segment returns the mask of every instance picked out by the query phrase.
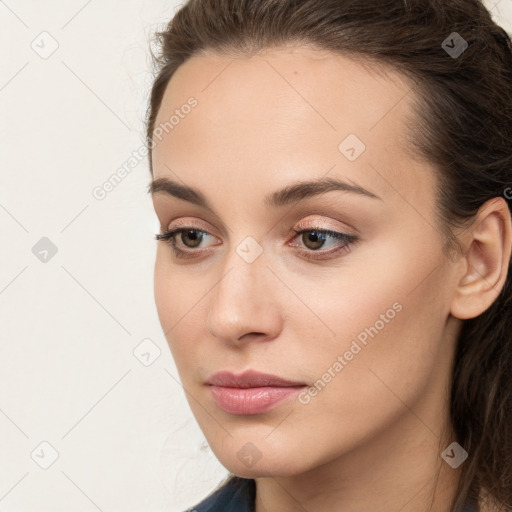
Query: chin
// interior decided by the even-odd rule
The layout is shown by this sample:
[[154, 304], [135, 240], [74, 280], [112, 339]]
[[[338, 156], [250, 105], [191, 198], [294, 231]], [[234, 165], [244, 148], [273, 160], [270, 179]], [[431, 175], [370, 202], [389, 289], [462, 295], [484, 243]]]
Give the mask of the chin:
[[220, 462], [227, 470], [236, 475], [245, 478], [274, 477], [288, 477], [298, 475], [308, 471], [312, 468], [313, 464], [309, 464], [305, 461], [300, 459], [296, 449], [292, 449], [288, 454], [278, 450], [271, 450], [271, 455], [267, 456], [260, 452], [262, 456], [258, 459], [255, 451], [252, 461], [250, 457], [251, 448], [249, 443], [236, 452], [227, 454], [225, 453], [216, 455]]

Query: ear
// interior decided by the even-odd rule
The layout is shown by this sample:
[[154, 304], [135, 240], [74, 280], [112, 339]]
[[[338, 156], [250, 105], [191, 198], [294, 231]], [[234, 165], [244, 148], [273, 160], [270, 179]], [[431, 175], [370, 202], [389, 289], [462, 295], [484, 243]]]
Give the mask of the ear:
[[512, 225], [511, 216], [506, 201], [500, 197], [494, 197], [480, 207], [475, 220], [464, 237], [464, 246], [468, 248], [465, 254], [458, 263], [461, 267], [458, 283], [453, 296], [451, 308], [451, 314], [460, 319], [467, 319], [476, 317], [489, 308], [499, 295], [506, 281], [512, 249]]

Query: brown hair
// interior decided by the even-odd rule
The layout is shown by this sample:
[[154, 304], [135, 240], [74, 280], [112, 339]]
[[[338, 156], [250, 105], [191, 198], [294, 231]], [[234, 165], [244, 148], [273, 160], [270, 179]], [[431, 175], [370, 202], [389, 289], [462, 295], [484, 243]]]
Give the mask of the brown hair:
[[[509, 35], [493, 20], [481, 0], [190, 0], [180, 8], [164, 30], [155, 34], [161, 55], [153, 56], [157, 69], [146, 117], [150, 169], [152, 174], [151, 153], [155, 120], [167, 85], [177, 68], [191, 56], [207, 50], [235, 56], [248, 56], [263, 49], [296, 43], [389, 65], [410, 79], [415, 92], [416, 121], [409, 134], [411, 147], [418, 156], [434, 164], [438, 172], [436, 215], [447, 255], [462, 254], [454, 233], [456, 228], [467, 227], [482, 205], [491, 198], [501, 196], [512, 182], [512, 45]], [[512, 505], [512, 343], [508, 329], [512, 327], [512, 293], [510, 263], [504, 287], [494, 303], [478, 317], [464, 321], [455, 356], [451, 391], [450, 414], [458, 442], [470, 455], [462, 465], [458, 488], [452, 507], [454, 511], [470, 500], [476, 502], [483, 490], [504, 510]], [[469, 46], [459, 54], [450, 53], [450, 48], [456, 48], [461, 36]]]

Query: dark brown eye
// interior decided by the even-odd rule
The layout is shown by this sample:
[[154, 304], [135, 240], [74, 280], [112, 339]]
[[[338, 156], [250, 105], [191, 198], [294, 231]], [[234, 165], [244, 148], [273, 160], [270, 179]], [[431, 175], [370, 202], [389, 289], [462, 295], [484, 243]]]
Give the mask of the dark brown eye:
[[[349, 250], [358, 240], [357, 236], [341, 232], [316, 228], [311, 228], [302, 230], [292, 229], [300, 240], [299, 245], [294, 247], [301, 247], [300, 251], [305, 257], [313, 260], [328, 259], [340, 254], [348, 252]], [[318, 250], [324, 247], [330, 237], [334, 243], [330, 249]]]
[[[302, 240], [307, 248], [314, 250], [319, 249], [324, 245], [326, 240], [325, 235], [320, 232], [316, 230], [311, 230], [302, 233]], [[307, 244], [311, 243], [311, 245]]]
[[[194, 248], [198, 246], [201, 242], [203, 238], [203, 235], [201, 231], [195, 230], [182, 230], [180, 234], [181, 241], [183, 242], [186, 247]], [[186, 237], [189, 237], [192, 241], [190, 245], [186, 242]]]

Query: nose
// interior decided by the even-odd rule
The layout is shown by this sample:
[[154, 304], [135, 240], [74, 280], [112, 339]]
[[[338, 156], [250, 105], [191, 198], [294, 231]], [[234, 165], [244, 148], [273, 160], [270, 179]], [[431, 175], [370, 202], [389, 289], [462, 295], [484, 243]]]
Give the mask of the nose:
[[277, 294], [273, 292], [279, 284], [275, 277], [266, 265], [266, 260], [262, 255], [250, 264], [245, 261], [234, 252], [217, 284], [208, 296], [210, 301], [208, 310], [207, 323], [207, 328], [214, 337], [225, 344], [238, 345], [243, 341], [258, 339], [262, 341], [270, 340], [277, 337], [282, 327], [281, 309], [278, 302]]

